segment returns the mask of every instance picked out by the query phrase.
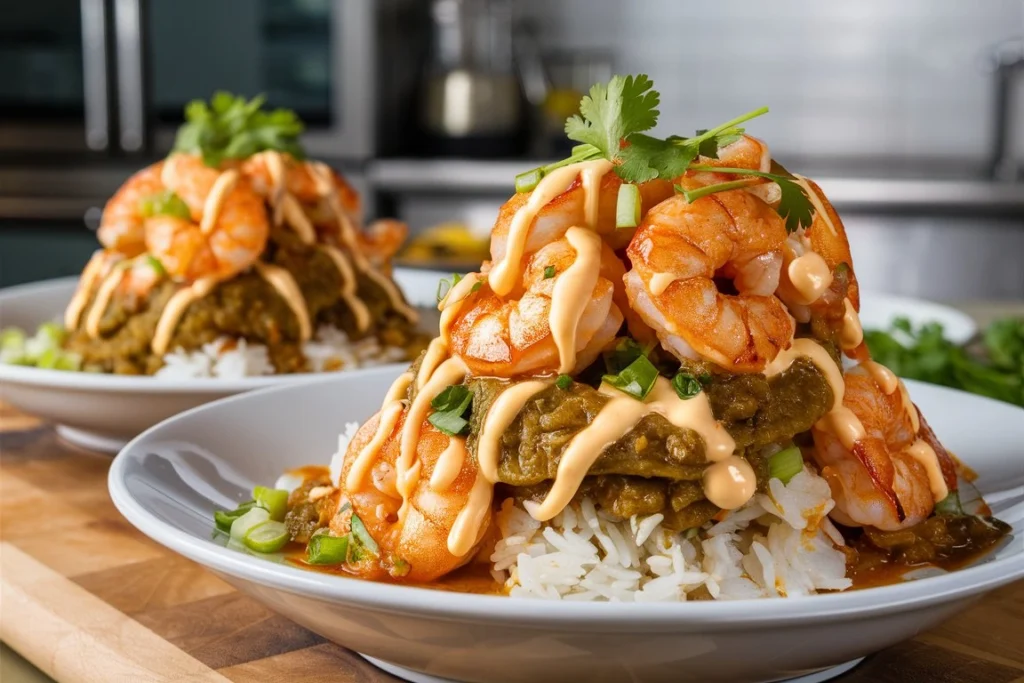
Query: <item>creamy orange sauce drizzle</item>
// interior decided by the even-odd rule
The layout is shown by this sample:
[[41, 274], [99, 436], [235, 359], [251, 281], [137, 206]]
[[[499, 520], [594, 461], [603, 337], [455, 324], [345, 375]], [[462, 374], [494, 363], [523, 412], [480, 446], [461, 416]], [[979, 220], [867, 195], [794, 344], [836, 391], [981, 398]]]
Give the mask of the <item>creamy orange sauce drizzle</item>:
[[448, 445], [438, 458], [429, 482], [430, 488], [437, 493], [447, 491], [460, 473], [467, 455], [466, 442], [465, 438], [459, 437], [450, 437]]
[[100, 332], [99, 327], [103, 317], [116, 289], [124, 277], [127, 271], [127, 267], [115, 267], [114, 271], [109, 273], [99, 286], [95, 299], [86, 317], [85, 324], [85, 331], [89, 336], [94, 338], [98, 337]]
[[734, 455], [714, 463], [705, 469], [702, 479], [703, 488], [708, 501], [725, 510], [733, 510], [745, 504], [755, 493], [757, 484], [756, 475], [751, 466], [745, 459]]
[[405, 398], [409, 388], [414, 380], [414, 375], [410, 372], [405, 372], [396, 379], [385, 396], [383, 403], [386, 404], [392, 401]]
[[653, 274], [650, 279], [648, 286], [653, 296], [659, 296], [663, 294], [672, 283], [678, 279], [673, 273], [659, 272]]
[[568, 373], [575, 367], [577, 347], [577, 333], [580, 321], [599, 277], [602, 240], [597, 234], [584, 228], [572, 227], [566, 233], [567, 240], [576, 251], [576, 257], [573, 262], [558, 278], [553, 286], [549, 316], [549, 328], [559, 354], [559, 373]]
[[281, 267], [259, 261], [254, 263], [255, 271], [277, 291], [297, 318], [300, 340], [305, 341], [311, 338], [312, 334], [311, 322], [307, 307], [299, 286], [290, 272]]
[[376, 269], [366, 258], [357, 240], [355, 226], [351, 223], [352, 219], [342, 205], [334, 182], [333, 173], [327, 165], [321, 162], [310, 162], [310, 168], [319, 192], [327, 201], [338, 223], [339, 236], [343, 244], [349, 251], [356, 269], [372, 280], [383, 290], [390, 301], [393, 308], [410, 322], [414, 323], [418, 321], [418, 313], [406, 303], [394, 283], [385, 275]]
[[200, 228], [204, 235], [209, 235], [215, 228], [225, 201], [227, 197], [237, 184], [240, 178], [240, 173], [233, 169], [221, 173], [215, 181], [204, 203], [203, 214], [200, 224]]
[[798, 304], [809, 305], [817, 301], [826, 290], [831, 286], [833, 279], [832, 272], [823, 258], [814, 251], [809, 251], [792, 260], [786, 270], [794, 290], [799, 297]]
[[444, 297], [439, 303], [438, 307], [441, 312], [439, 328], [440, 328], [440, 338], [446, 346], [450, 343], [450, 337], [452, 321], [458, 313], [471, 293], [474, 286], [481, 281], [479, 273], [469, 273], [457, 283], [451, 287]]
[[938, 457], [933, 448], [925, 440], [918, 439], [904, 451], [924, 467], [927, 473], [930, 488], [935, 502], [943, 500], [949, 493]]
[[262, 152], [271, 181], [270, 194], [270, 201], [272, 208], [272, 220], [274, 225], [281, 225], [287, 222], [294, 230], [304, 244], [313, 244], [316, 240], [315, 228], [306, 215], [297, 199], [287, 191], [286, 176], [286, 165], [282, 152], [269, 151]]
[[91, 258], [81, 275], [75, 292], [65, 311], [64, 320], [65, 328], [69, 331], [73, 331], [77, 328], [83, 313], [90, 300], [93, 289], [102, 277], [102, 271], [106, 263], [108, 252], [98, 249]]
[[404, 410], [404, 403], [400, 400], [392, 400], [385, 405], [381, 411], [377, 427], [373, 437], [359, 452], [352, 464], [347, 475], [345, 482], [347, 490], [351, 492], [358, 491], [362, 485], [386, 440], [392, 433]]
[[883, 391], [887, 395], [891, 395], [899, 386], [899, 380], [893, 372], [883, 365], [874, 361], [868, 360], [860, 364], [863, 369], [870, 375], [873, 380]]
[[282, 219], [291, 226], [304, 244], [313, 244], [316, 240], [315, 228], [303, 210], [297, 198], [286, 192], [281, 198], [279, 205]]
[[805, 177], [794, 173], [797, 184], [803, 188], [815, 210], [816, 217], [820, 216], [824, 223], [829, 229], [833, 236], [838, 236], [838, 232], [816, 191], [812, 187]]
[[342, 280], [341, 293], [342, 298], [352, 312], [355, 319], [356, 327], [359, 332], [364, 332], [370, 326], [371, 318], [369, 310], [365, 303], [356, 295], [356, 278], [351, 265], [343, 253], [333, 245], [320, 245], [320, 249], [329, 257], [338, 270]]
[[153, 352], [158, 355], [166, 353], [175, 328], [189, 306], [195, 301], [207, 295], [221, 280], [213, 275], [198, 280], [191, 285], [179, 290], [171, 297], [159, 318], [151, 345]]
[[482, 473], [477, 473], [467, 504], [458, 514], [448, 537], [447, 544], [449, 552], [453, 555], [459, 557], [466, 555], [476, 544], [487, 513], [491, 506], [493, 497], [493, 485], [485, 479]]
[[916, 434], [920, 431], [920, 418], [916, 407], [913, 403], [908, 390], [905, 384], [902, 380], [898, 380], [898, 386], [903, 403], [904, 409], [910, 419], [913, 433]]
[[493, 402], [483, 421], [477, 444], [477, 454], [481, 474], [492, 483], [498, 483], [498, 467], [500, 455], [500, 443], [502, 434], [506, 431], [528, 400], [551, 384], [551, 380], [529, 380], [508, 386]]
[[417, 390], [421, 390], [442, 362], [447, 359], [448, 353], [448, 347], [440, 337], [432, 340], [428, 346], [416, 376], [416, 386]]
[[611, 162], [602, 159], [572, 164], [555, 170], [543, 178], [534, 189], [525, 205], [516, 212], [509, 229], [504, 257], [494, 265], [488, 275], [488, 281], [492, 290], [500, 296], [508, 296], [520, 278], [522, 261], [530, 229], [541, 209], [567, 190], [580, 175], [583, 179], [585, 220], [589, 229], [594, 229], [596, 225], [600, 178], [613, 168]]
[[855, 348], [861, 344], [863, 340], [863, 330], [857, 313], [850, 299], [846, 298], [844, 301], [845, 312], [844, 313], [842, 327], [840, 331], [840, 345], [842, 349], [847, 350]]

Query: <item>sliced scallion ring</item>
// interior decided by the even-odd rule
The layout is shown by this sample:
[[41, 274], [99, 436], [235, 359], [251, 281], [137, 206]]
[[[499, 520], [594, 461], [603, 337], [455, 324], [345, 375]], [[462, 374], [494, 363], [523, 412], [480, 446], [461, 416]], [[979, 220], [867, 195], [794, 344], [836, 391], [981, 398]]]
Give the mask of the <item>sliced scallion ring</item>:
[[271, 519], [279, 522], [283, 521], [287, 512], [287, 504], [289, 496], [289, 491], [282, 489], [277, 489], [261, 486], [256, 486], [253, 491], [253, 497], [257, 505], [267, 510], [270, 514]]
[[338, 537], [326, 534], [315, 534], [311, 538], [307, 548], [307, 564], [326, 566], [342, 564], [347, 560], [349, 544], [349, 535]]
[[248, 530], [243, 538], [244, 545], [252, 550], [263, 553], [269, 553], [278, 551], [286, 545], [290, 538], [287, 528], [282, 522], [269, 520], [255, 525]]
[[638, 185], [625, 183], [619, 187], [616, 208], [616, 228], [631, 228], [635, 227], [639, 224], [641, 215], [641, 199]]
[[245, 536], [251, 529], [257, 525], [270, 520], [270, 515], [268, 511], [260, 507], [253, 507], [234, 520], [231, 525], [230, 532], [231, 538], [237, 541], [244, 541]]
[[802, 453], [797, 446], [792, 446], [772, 455], [769, 460], [770, 477], [779, 479], [783, 484], [787, 484], [791, 479], [803, 470], [804, 464]]

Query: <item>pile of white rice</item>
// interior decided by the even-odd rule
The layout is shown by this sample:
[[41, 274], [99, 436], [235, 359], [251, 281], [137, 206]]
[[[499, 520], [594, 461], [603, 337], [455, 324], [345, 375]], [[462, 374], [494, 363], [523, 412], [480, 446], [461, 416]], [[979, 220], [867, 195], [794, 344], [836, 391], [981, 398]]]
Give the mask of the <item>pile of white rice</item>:
[[496, 517], [501, 536], [491, 557], [493, 575], [513, 597], [594, 601], [681, 601], [701, 586], [715, 599], [731, 599], [809, 595], [821, 590], [842, 590], [850, 586], [843, 552], [837, 548], [844, 540], [826, 516], [834, 505], [827, 482], [807, 468], [784, 485], [778, 478], [769, 481], [770, 493], [756, 495], [748, 504], [696, 532], [681, 534], [661, 528], [662, 514], [618, 520], [597, 509], [589, 498], [568, 508], [547, 524], [538, 522], [511, 500], [505, 500]]
[[[274, 369], [265, 346], [223, 336], [195, 351], [186, 351], [180, 348], [164, 356], [164, 366], [156, 372], [156, 376], [177, 379], [215, 377], [229, 379], [274, 374]], [[303, 344], [302, 351], [308, 360], [312, 373], [367, 367], [406, 360], [407, 352], [399, 347], [384, 346], [374, 337], [353, 341], [340, 329], [322, 325], [311, 340]]]

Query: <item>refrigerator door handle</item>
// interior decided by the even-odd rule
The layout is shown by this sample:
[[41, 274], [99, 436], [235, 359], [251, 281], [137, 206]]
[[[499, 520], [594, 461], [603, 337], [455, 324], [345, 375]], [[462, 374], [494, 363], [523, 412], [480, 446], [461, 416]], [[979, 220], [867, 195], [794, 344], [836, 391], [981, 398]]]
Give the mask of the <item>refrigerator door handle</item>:
[[109, 108], [109, 93], [107, 73], [106, 12], [106, 0], [80, 0], [82, 41], [85, 129], [85, 137], [87, 148], [99, 151], [106, 150], [109, 146], [110, 117]]
[[142, 10], [140, 0], [114, 0], [114, 17], [118, 94], [119, 134], [119, 145], [125, 152], [137, 152], [144, 149], [146, 138], [144, 65], [143, 61]]

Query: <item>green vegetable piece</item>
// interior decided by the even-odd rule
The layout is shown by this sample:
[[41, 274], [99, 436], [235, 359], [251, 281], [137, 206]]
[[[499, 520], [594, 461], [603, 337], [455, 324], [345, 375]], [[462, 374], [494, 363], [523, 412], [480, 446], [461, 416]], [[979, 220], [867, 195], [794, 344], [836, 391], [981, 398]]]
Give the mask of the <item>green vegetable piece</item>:
[[645, 399], [653, 387], [658, 377], [658, 370], [646, 356], [642, 355], [617, 374], [607, 374], [602, 377], [603, 381], [611, 386], [640, 400]]
[[965, 516], [966, 514], [962, 506], [958, 491], [950, 491], [947, 496], [935, 505], [935, 510], [936, 514], [947, 516]]
[[261, 486], [255, 486], [253, 493], [253, 497], [257, 505], [267, 510], [270, 514], [271, 519], [277, 521], [283, 521], [287, 510], [287, 505], [289, 494], [288, 490], [270, 488]]
[[770, 477], [779, 479], [784, 484], [788, 484], [791, 479], [803, 470], [804, 464], [802, 453], [797, 446], [792, 446], [772, 455], [769, 460]]
[[185, 220], [191, 220], [191, 212], [188, 206], [177, 194], [170, 190], [164, 191], [142, 197], [139, 201], [139, 212], [146, 217], [161, 215], [166, 215]]
[[274, 150], [287, 153], [298, 159], [306, 157], [298, 139], [304, 126], [293, 111], [282, 109], [267, 111], [263, 109], [265, 98], [261, 95], [250, 100], [224, 92], [217, 92], [208, 104], [200, 100], [191, 101], [185, 108], [186, 123], [180, 127], [176, 137], [174, 151], [201, 154], [204, 164], [218, 168], [226, 159], [242, 159], [265, 150]]
[[638, 358], [645, 355], [644, 349], [632, 339], [627, 336], [618, 340], [613, 348], [603, 354], [606, 368], [608, 374], [616, 374], [632, 363]]
[[434, 412], [429, 415], [427, 419], [432, 425], [442, 432], [449, 436], [457, 436], [467, 432], [470, 422], [458, 414], [447, 412]]
[[638, 185], [625, 183], [620, 186], [617, 199], [616, 210], [616, 228], [632, 228], [637, 226], [640, 222], [641, 210], [641, 201], [639, 189]]
[[450, 385], [440, 392], [435, 398], [431, 400], [431, 406], [434, 410], [442, 412], [455, 412], [460, 414], [468, 408], [472, 400], [472, 394], [466, 385]]
[[326, 566], [338, 565], [346, 562], [350, 543], [348, 535], [338, 537], [325, 534], [317, 534], [312, 536], [307, 547], [307, 557], [306, 562], [311, 565]]
[[553, 278], [556, 274], [556, 270], [555, 266], [549, 266], [551, 265], [545, 267], [544, 272], [544, 279], [549, 279]]
[[441, 278], [438, 283], [438, 287], [436, 292], [437, 302], [440, 303], [447, 295], [454, 286], [464, 277], [456, 273], [453, 273], [451, 282], [445, 278]]
[[543, 176], [543, 170], [540, 168], [536, 168], [519, 174], [515, 176], [515, 190], [518, 194], [532, 191], [539, 183]]
[[147, 253], [146, 258], [147, 263], [154, 272], [156, 272], [158, 276], [163, 277], [167, 275], [167, 271], [161, 262], [155, 257]]
[[671, 383], [679, 398], [686, 400], [692, 398], [697, 395], [702, 391], [704, 385], [710, 380], [710, 376], [704, 375], [697, 377], [685, 371], [680, 371], [673, 379]]
[[66, 332], [64, 328], [61, 324], [53, 322], [47, 322], [40, 325], [36, 334], [36, 339], [43, 340], [55, 346], [61, 346], [66, 338]]
[[[793, 232], [802, 227], [809, 227], [813, 219], [814, 211], [813, 205], [802, 187], [794, 181], [793, 177], [780, 166], [775, 167], [785, 173], [770, 173], [740, 168], [691, 165], [692, 170], [765, 178], [776, 182], [780, 189], [780, 201], [777, 211], [786, 221], [787, 232]], [[740, 180], [701, 187], [692, 191], [677, 187], [686, 197], [689, 203], [709, 194], [741, 188], [749, 184], [747, 181]]]
[[358, 515], [354, 514], [351, 517], [351, 530], [353, 538], [360, 546], [363, 549], [375, 556], [379, 556], [379, 547], [371, 536]]
[[57, 366], [60, 353], [58, 349], [52, 348], [48, 348], [41, 353], [36, 360], [36, 366], [42, 369], [55, 369]]
[[557, 378], [555, 383], [558, 388], [562, 390], [568, 390], [571, 386], [573, 382], [572, 378], [566, 374], [560, 374]]
[[286, 527], [281, 521], [268, 520], [252, 527], [248, 530], [243, 539], [244, 545], [250, 549], [262, 553], [269, 553], [281, 550], [291, 538]]
[[408, 575], [411, 570], [411, 564], [402, 558], [394, 560], [392, 567], [389, 570], [389, 574], [393, 577], [400, 578]]
[[5, 350], [23, 350], [27, 339], [25, 332], [19, 328], [9, 327], [0, 331], [0, 349]]
[[256, 504], [255, 501], [248, 501], [243, 503], [237, 508], [233, 510], [218, 510], [214, 512], [215, 523], [219, 529], [226, 532], [230, 532], [231, 526], [234, 521], [243, 515]]
[[239, 542], [243, 542], [246, 535], [250, 529], [259, 524], [270, 520], [270, 513], [265, 509], [257, 506], [253, 506], [232, 522], [230, 529], [230, 535], [232, 539]]

